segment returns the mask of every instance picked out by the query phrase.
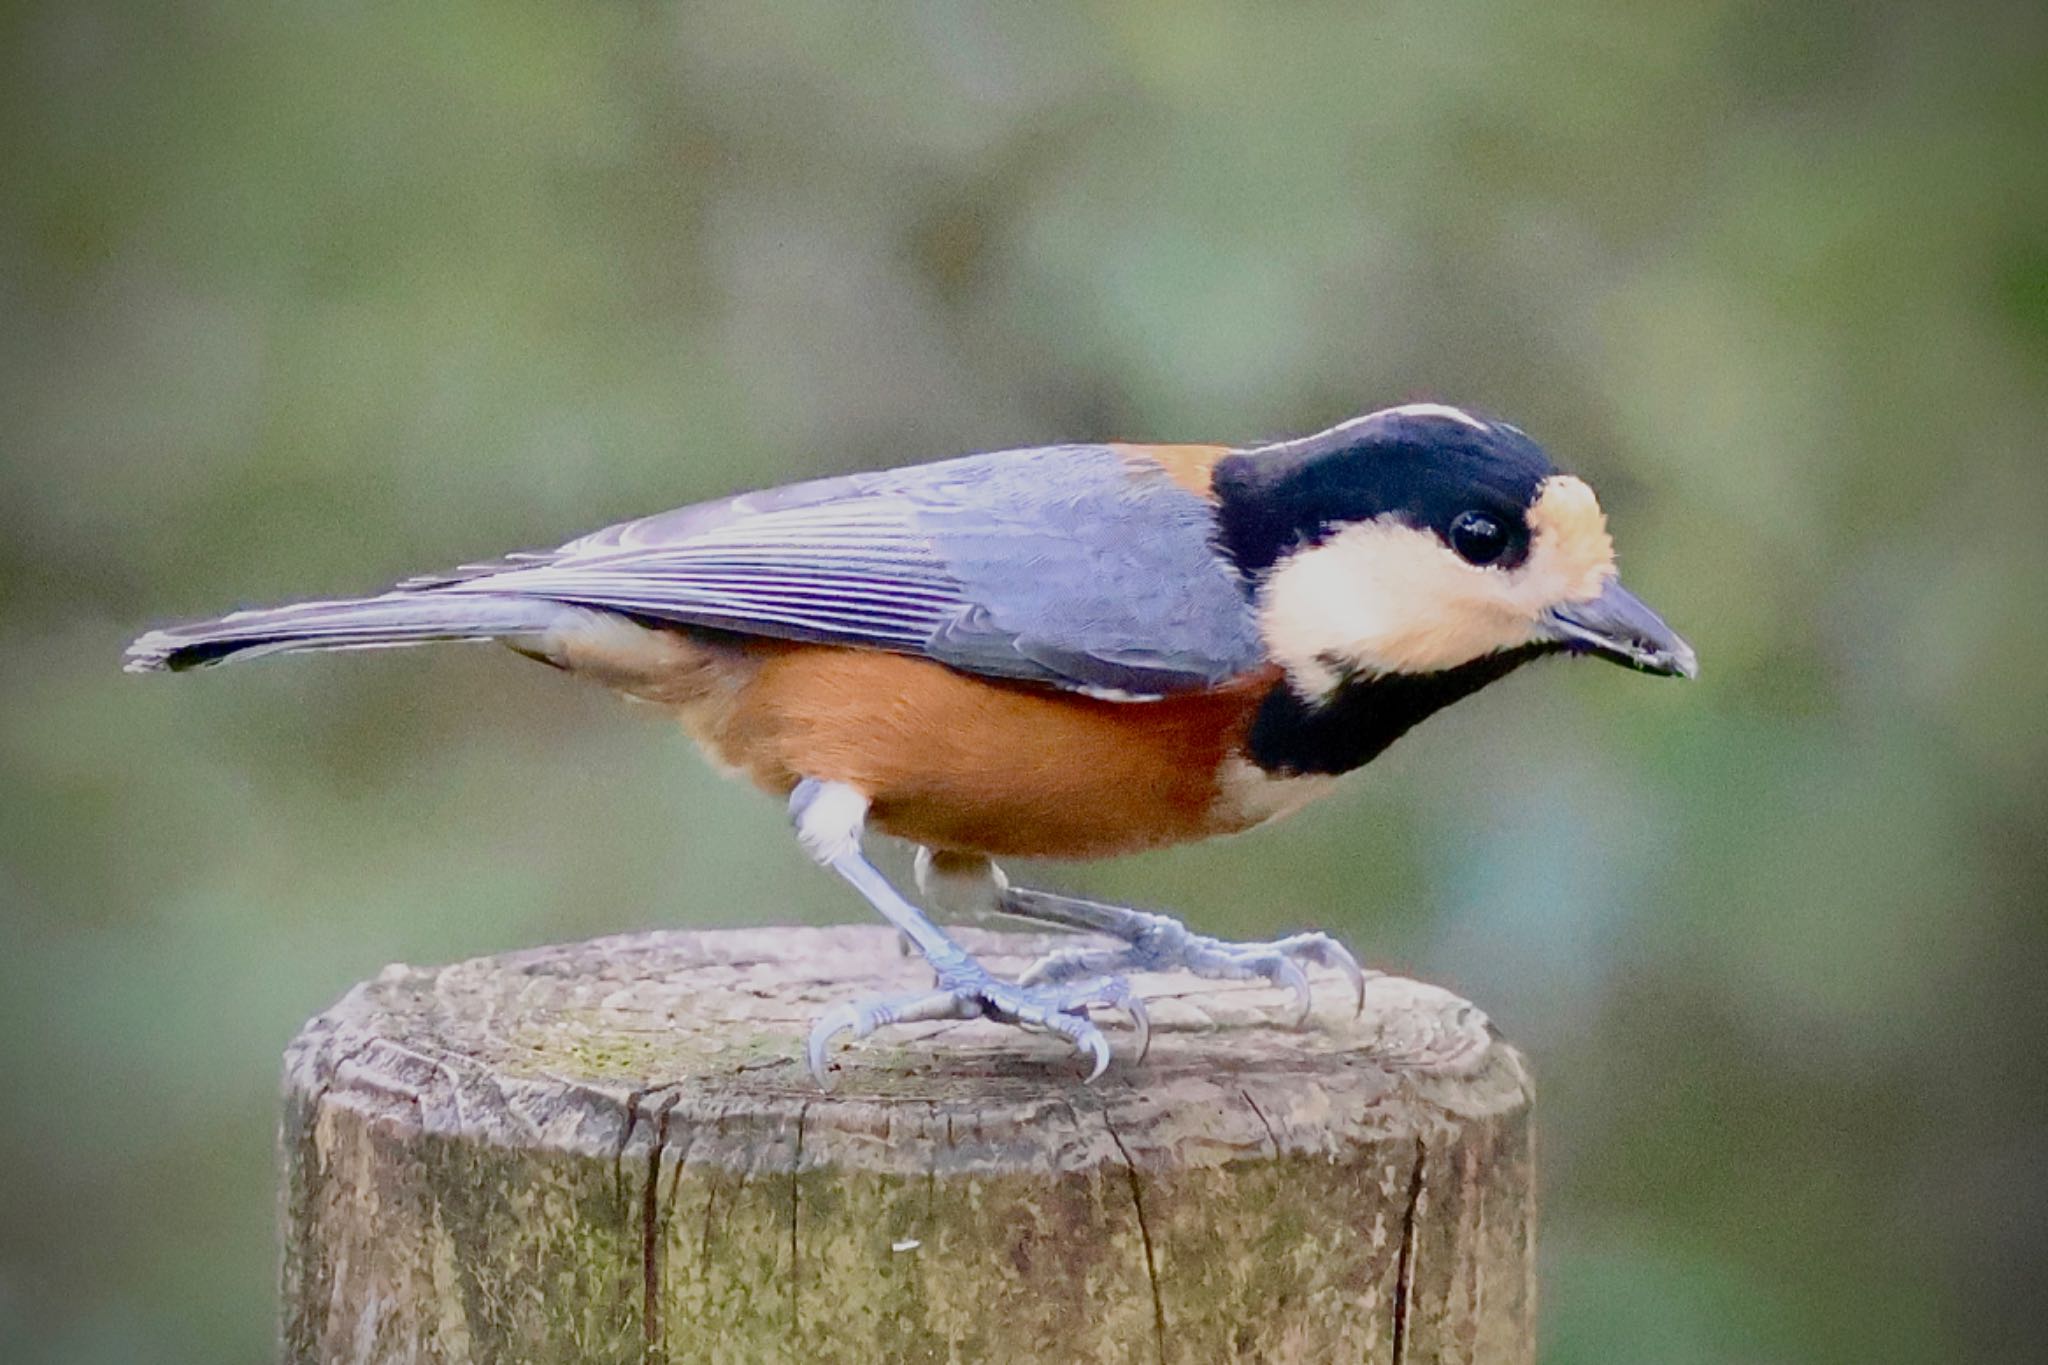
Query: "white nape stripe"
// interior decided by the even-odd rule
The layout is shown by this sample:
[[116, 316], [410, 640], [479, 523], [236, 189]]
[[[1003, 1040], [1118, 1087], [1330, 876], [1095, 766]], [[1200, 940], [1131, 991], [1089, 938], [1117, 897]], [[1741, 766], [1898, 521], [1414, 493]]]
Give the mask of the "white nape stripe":
[[1462, 409], [1450, 405], [1432, 402], [1418, 402], [1388, 408], [1359, 420], [1368, 420], [1377, 416], [1436, 417], [1460, 423], [1476, 430], [1484, 431], [1489, 430], [1488, 424]]
[[1458, 423], [1476, 431], [1487, 432], [1494, 430], [1493, 425], [1458, 407], [1434, 402], [1418, 402], [1382, 409], [1352, 418], [1317, 433], [1253, 447], [1257, 452], [1279, 454], [1306, 449], [1323, 449], [1342, 442], [1345, 438], [1389, 417], [1433, 417]]

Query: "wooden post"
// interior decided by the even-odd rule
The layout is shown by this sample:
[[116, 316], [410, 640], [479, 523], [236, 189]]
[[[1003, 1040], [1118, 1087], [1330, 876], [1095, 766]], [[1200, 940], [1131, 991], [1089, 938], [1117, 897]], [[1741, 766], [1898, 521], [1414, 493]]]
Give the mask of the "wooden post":
[[[425, 969], [392, 966], [308, 1024], [285, 1057], [283, 1334], [288, 1361], [976, 1362], [1463, 1361], [1508, 1365], [1533, 1359], [1531, 1088], [1523, 1062], [1469, 1003], [1400, 977], [1374, 978], [1358, 1019], [1340, 981], [1318, 980], [1316, 1020], [1299, 1032], [1283, 1027], [1289, 997], [1262, 986], [1140, 977], [1155, 1023], [1150, 1057], [1136, 1064], [1126, 1030], [1110, 1072], [1091, 1087], [1063, 1043], [978, 1022], [888, 1030], [839, 1053], [836, 1090], [821, 1093], [800, 1063], [802, 1038], [821, 1010], [854, 994], [919, 988], [931, 979], [883, 927], [636, 934]], [[997, 970], [1019, 969], [1048, 939], [964, 932]]]

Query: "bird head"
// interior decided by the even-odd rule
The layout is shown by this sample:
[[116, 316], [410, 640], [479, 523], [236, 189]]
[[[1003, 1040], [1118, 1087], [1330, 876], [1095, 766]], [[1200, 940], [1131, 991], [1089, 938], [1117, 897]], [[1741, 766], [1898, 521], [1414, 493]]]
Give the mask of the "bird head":
[[1500, 656], [1518, 659], [1551, 652], [1594, 655], [1652, 674], [1695, 676], [1695, 651], [1617, 578], [1613, 545], [1599, 501], [1585, 481], [1557, 470], [1542, 449], [1519, 429], [1440, 404], [1413, 404], [1376, 412], [1310, 437], [1236, 453], [1217, 463], [1214, 479], [1224, 544], [1252, 583], [1265, 647], [1304, 701], [1327, 696], [1351, 680], [1450, 672]]

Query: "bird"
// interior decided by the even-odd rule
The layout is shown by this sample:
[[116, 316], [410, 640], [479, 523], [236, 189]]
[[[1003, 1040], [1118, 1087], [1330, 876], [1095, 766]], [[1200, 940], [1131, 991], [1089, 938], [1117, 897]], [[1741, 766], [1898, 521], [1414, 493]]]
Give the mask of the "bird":
[[[670, 711], [714, 765], [783, 799], [803, 852], [849, 884], [929, 963], [931, 989], [834, 1005], [811, 1028], [804, 1056], [817, 1083], [829, 1086], [834, 1040], [905, 1022], [978, 1017], [1062, 1037], [1101, 1075], [1112, 1057], [1094, 1010], [1123, 1011], [1144, 1055], [1150, 1024], [1129, 975], [1173, 968], [1216, 979], [1263, 979], [1294, 991], [1298, 1024], [1309, 1017], [1308, 967], [1340, 971], [1363, 1003], [1367, 975], [1338, 940], [1319, 931], [1242, 944], [1197, 933], [1176, 917], [1010, 884], [999, 858], [1101, 859], [1247, 831], [1325, 796], [1427, 717], [1546, 655], [1599, 657], [1651, 675], [1696, 676], [1695, 650], [1620, 581], [1606, 515], [1592, 489], [1517, 426], [1444, 402], [1408, 402], [1301, 437], [1236, 445], [1082, 443], [1019, 448], [799, 482], [629, 520], [544, 551], [522, 551], [407, 580], [371, 597], [293, 602], [150, 631], [127, 647], [128, 672], [180, 671], [282, 653], [485, 640]], [[991, 913], [1091, 934], [1116, 946], [1056, 950], [1011, 979], [984, 967], [941, 923]], [[864, 849], [872, 831], [915, 844], [915, 900], [876, 868]]]

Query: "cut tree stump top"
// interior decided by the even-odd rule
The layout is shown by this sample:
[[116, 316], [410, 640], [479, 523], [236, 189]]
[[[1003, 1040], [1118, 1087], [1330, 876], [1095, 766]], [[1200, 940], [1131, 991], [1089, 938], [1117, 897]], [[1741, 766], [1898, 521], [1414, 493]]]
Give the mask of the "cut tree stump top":
[[[1319, 976], [1312, 1023], [1291, 1030], [1291, 996], [1262, 985], [1138, 976], [1154, 1022], [1150, 1055], [1137, 1062], [1132, 1033], [1103, 1019], [1117, 1056], [1103, 1079], [1084, 1086], [1085, 1063], [1063, 1041], [978, 1021], [896, 1027], [835, 1050], [835, 1089], [821, 1092], [804, 1068], [804, 1041], [817, 1015], [846, 998], [927, 987], [930, 972], [883, 927], [635, 934], [426, 968], [392, 966], [310, 1022], [286, 1054], [284, 1335], [289, 1360], [1266, 1360], [1519, 1361], [1531, 1358], [1530, 1078], [1475, 1007], [1434, 986], [1376, 976], [1359, 1016], [1341, 979]], [[1000, 973], [1075, 939], [962, 932], [964, 942]]]

